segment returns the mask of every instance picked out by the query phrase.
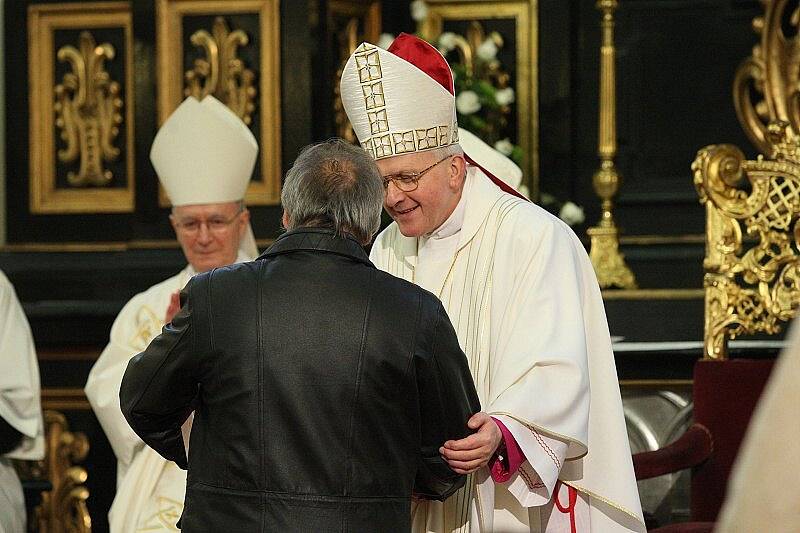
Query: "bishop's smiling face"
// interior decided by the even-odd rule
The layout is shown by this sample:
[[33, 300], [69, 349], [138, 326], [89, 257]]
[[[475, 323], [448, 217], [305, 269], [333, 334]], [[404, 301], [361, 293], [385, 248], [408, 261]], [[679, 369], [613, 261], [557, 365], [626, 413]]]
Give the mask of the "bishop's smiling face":
[[389, 181], [385, 191], [384, 207], [387, 212], [397, 223], [402, 234], [408, 237], [417, 237], [431, 233], [444, 223], [457, 206], [463, 189], [465, 162], [462, 156], [454, 156], [441, 160], [441, 151], [433, 151], [407, 154], [381, 159], [376, 162], [383, 177], [398, 176], [405, 174], [415, 174], [433, 165], [419, 180], [416, 189], [407, 193], [398, 188], [394, 181]]

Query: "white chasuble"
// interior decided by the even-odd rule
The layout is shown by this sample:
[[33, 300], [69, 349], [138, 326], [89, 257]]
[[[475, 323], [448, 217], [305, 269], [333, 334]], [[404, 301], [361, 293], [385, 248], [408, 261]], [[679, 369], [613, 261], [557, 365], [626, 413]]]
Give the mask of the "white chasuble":
[[13, 287], [4, 274], [0, 271], [0, 417], [22, 435], [22, 440], [16, 448], [0, 456], [0, 533], [23, 533], [26, 529], [26, 513], [22, 488], [11, 460], [38, 460], [43, 458], [45, 450], [44, 431], [40, 401], [40, 383], [37, 357], [28, 323]]
[[148, 346], [151, 340], [161, 332], [172, 296], [176, 291], [180, 291], [195, 273], [189, 265], [178, 274], [133, 297], [125, 306], [115, 320], [111, 330], [110, 341], [91, 370], [85, 388], [86, 395], [117, 457], [117, 492], [109, 514], [110, 533], [131, 533], [135, 531], [177, 531], [175, 525], [182, 510], [186, 481], [186, 473], [145, 445], [129, 426], [121, 411], [119, 403], [119, 391], [123, 375], [129, 360]]
[[[130, 533], [138, 531], [178, 531], [175, 525], [182, 513], [186, 487], [186, 472], [145, 445], [130, 427], [122, 414], [119, 402], [119, 392], [123, 375], [130, 359], [145, 349], [161, 331], [173, 294], [181, 290], [196, 272], [188, 265], [180, 273], [134, 296], [119, 313], [111, 329], [110, 341], [91, 370], [85, 388], [86, 395], [117, 457], [117, 491], [109, 515], [110, 533]], [[192, 416], [183, 425], [184, 440], [188, 443]], [[249, 257], [240, 251], [237, 261], [250, 261]]]
[[568, 486], [578, 490], [573, 512], [577, 532], [645, 532], [629, 446], [610, 338], [598, 283], [582, 244], [565, 223], [538, 207], [501, 191], [477, 168], [469, 166], [464, 191], [458, 208], [438, 231], [421, 239], [402, 236], [394, 222], [377, 237], [370, 256], [376, 267], [420, 285], [439, 296], [447, 310], [467, 358], [483, 410], [502, 421], [515, 438], [527, 459], [508, 482], [496, 484], [485, 467], [470, 476], [465, 487], [445, 502], [423, 501], [414, 504], [412, 514], [414, 532], [571, 531], [570, 515], [553, 508], [568, 505]]

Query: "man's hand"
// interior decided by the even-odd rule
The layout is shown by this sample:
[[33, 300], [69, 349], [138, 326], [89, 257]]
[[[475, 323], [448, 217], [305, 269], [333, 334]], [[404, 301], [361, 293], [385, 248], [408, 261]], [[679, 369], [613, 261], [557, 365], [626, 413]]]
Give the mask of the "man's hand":
[[170, 303], [167, 309], [165, 317], [165, 324], [169, 324], [174, 316], [181, 308], [180, 301], [180, 291], [176, 291], [171, 294]]
[[502, 433], [492, 418], [484, 412], [479, 412], [472, 416], [468, 422], [468, 428], [477, 429], [475, 433], [463, 439], [454, 441], [447, 441], [439, 450], [443, 457], [448, 463], [451, 469], [460, 474], [469, 474], [486, 465], [502, 441]]

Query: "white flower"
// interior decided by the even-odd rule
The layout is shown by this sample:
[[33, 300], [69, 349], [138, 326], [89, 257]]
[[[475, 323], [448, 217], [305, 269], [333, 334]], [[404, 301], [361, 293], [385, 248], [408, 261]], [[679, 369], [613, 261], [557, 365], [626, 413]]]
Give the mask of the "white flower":
[[441, 51], [448, 52], [454, 50], [456, 47], [456, 41], [457, 37], [455, 33], [451, 32], [445, 32], [439, 37], [438, 44]]
[[494, 148], [501, 153], [506, 156], [510, 156], [513, 151], [513, 144], [511, 143], [509, 138], [505, 138], [498, 141], [494, 144]]
[[412, 19], [418, 22], [424, 21], [428, 16], [428, 7], [424, 0], [413, 0], [410, 5], [410, 10]]
[[497, 90], [495, 94], [495, 99], [498, 104], [502, 106], [507, 105], [515, 101], [515, 94], [513, 88], [508, 87], [503, 89]]
[[497, 44], [492, 39], [488, 38], [478, 47], [476, 53], [479, 58], [485, 61], [489, 61], [495, 58], [497, 54], [498, 50]]
[[391, 45], [395, 38], [394, 34], [388, 33], [381, 33], [377, 42], [377, 46], [383, 49], [388, 49]]
[[559, 213], [559, 218], [571, 226], [582, 223], [585, 219], [584, 210], [579, 206], [568, 200], [562, 207]]
[[477, 112], [481, 107], [478, 95], [474, 91], [466, 90], [458, 94], [456, 101], [456, 105], [458, 112], [464, 115], [468, 115]]

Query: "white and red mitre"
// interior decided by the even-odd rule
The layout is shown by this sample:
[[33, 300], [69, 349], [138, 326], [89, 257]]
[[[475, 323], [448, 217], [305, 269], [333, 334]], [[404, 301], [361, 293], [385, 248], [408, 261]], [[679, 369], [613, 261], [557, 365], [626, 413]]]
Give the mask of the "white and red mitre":
[[458, 142], [458, 129], [456, 119], [455, 94], [452, 73], [444, 57], [431, 44], [411, 35], [401, 33], [387, 50], [365, 42], [359, 45], [346, 64], [341, 79], [340, 88], [343, 105], [361, 145], [375, 159], [441, 148]]
[[173, 206], [232, 202], [242, 200], [250, 182], [258, 150], [257, 141], [247, 126], [224, 104], [212, 96], [206, 96], [201, 102], [190, 96], [172, 113], [159, 130], [151, 148], [150, 159]]
[[412, 35], [401, 33], [386, 51], [369, 43], [362, 43], [350, 57], [343, 71], [340, 88], [343, 105], [362, 147], [376, 160], [394, 156], [436, 149], [459, 143], [468, 162], [484, 171], [490, 179], [504, 191], [524, 199], [516, 190], [503, 181], [521, 182], [521, 170], [507, 158], [464, 129], [460, 132], [457, 123], [453, 74], [446, 60], [438, 50], [425, 41]]

